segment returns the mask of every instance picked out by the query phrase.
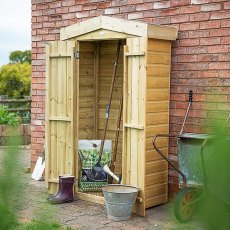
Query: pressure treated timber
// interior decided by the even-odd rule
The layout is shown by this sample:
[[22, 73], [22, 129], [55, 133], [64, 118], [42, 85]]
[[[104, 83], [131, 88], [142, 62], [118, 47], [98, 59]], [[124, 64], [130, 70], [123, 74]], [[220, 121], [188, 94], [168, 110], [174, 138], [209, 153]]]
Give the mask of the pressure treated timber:
[[[123, 183], [139, 187], [140, 191], [133, 211], [144, 217], [146, 208], [167, 202], [168, 196], [168, 165], [153, 148], [152, 141], [153, 136], [158, 133], [169, 134], [170, 69], [171, 61], [171, 40], [175, 40], [177, 36], [177, 29], [172, 27], [152, 25], [141, 22], [132, 21], [104, 16], [100, 16], [61, 29], [60, 40], [67, 40], [67, 43], [53, 42], [46, 55], [47, 61], [47, 86], [48, 92], [46, 109], [48, 115], [46, 121], [47, 125], [46, 129], [47, 141], [47, 150], [55, 153], [47, 158], [49, 177], [48, 183], [49, 191], [54, 192], [57, 187], [58, 175], [64, 171], [68, 171], [68, 162], [72, 160], [76, 166], [71, 172], [77, 179], [82, 165], [78, 162], [77, 146], [78, 140], [85, 139], [102, 139], [105, 120], [105, 115], [110, 88], [118, 39], [122, 39], [122, 47], [120, 55], [111, 107], [106, 139], [111, 139], [113, 148], [120, 101], [120, 94], [123, 86], [123, 114], [119, 139], [117, 156], [115, 164], [115, 174], [122, 174]], [[104, 198], [98, 193], [79, 193], [76, 182], [75, 192], [77, 198], [97, 203], [104, 203]], [[157, 146], [168, 156], [168, 141], [165, 137], [157, 141]], [[66, 43], [71, 44], [71, 49], [65, 49]], [[61, 76], [68, 76], [64, 82]], [[74, 51], [78, 51], [78, 55], [73, 56]], [[61, 92], [61, 81], [64, 88]], [[61, 152], [66, 152], [65, 156]]]
[[81, 199], [86, 201], [100, 204], [104, 205], [105, 204], [104, 197], [96, 195], [86, 193], [80, 192], [76, 192], [75, 194], [76, 198]]
[[157, 124], [155, 125], [147, 125], [146, 132], [146, 137], [153, 137], [153, 133], [168, 134], [168, 125], [166, 124], [160, 125], [162, 124]]
[[[154, 135], [160, 133], [169, 134], [169, 116], [170, 84], [170, 74], [171, 52], [171, 43], [168, 41], [153, 39], [149, 39], [148, 42], [147, 74], [146, 101], [146, 122], [147, 126], [146, 131], [146, 172], [145, 170], [146, 176], [145, 186], [146, 194], [145, 206], [150, 207], [157, 204], [167, 202], [168, 190], [168, 164], [153, 148], [152, 140]], [[156, 144], [167, 156], [168, 150], [168, 140], [165, 138], [157, 140]]]
[[125, 54], [134, 54], [132, 55], [125, 55], [125, 79], [124, 88], [125, 96], [124, 100], [125, 104], [125, 112], [123, 116], [124, 125], [123, 132], [124, 137], [123, 150], [123, 167], [122, 171], [125, 175], [124, 183], [139, 187], [141, 190], [139, 196], [143, 202], [137, 202], [133, 210], [140, 215], [145, 216], [144, 198], [145, 176], [144, 174], [145, 170], [145, 156], [144, 152], [145, 140], [145, 113], [142, 112], [145, 111], [145, 107], [146, 69], [146, 60], [147, 38], [134, 38], [132, 39], [127, 39], [127, 45], [125, 48]]
[[168, 112], [161, 112], [161, 114], [160, 118], [158, 114], [153, 112], [153, 113], [148, 112], [146, 118], [146, 124], [147, 126], [152, 125], [159, 124], [157, 125], [162, 124], [167, 124], [167, 122], [169, 114]]
[[131, 124], [126, 124], [128, 123], [124, 124], [124, 127], [129, 128], [137, 129], [142, 130], [144, 129], [144, 126], [143, 125]]
[[[134, 36], [143, 37], [153, 38], [165, 40], [175, 40], [177, 37], [178, 29], [175, 27], [152, 25], [140, 22], [132, 21], [127, 20], [119, 18], [104, 16], [98, 16], [79, 23], [74, 24], [61, 29], [60, 32], [60, 40], [64, 40], [76, 37], [78, 37], [83, 40], [93, 40], [91, 39], [105, 40], [115, 38], [117, 38], [117, 32], [122, 34], [123, 38], [129, 37], [130, 35]], [[107, 33], [104, 33], [104, 39], [103, 34], [97, 33], [98, 30], [104, 30], [111, 31], [111, 34]], [[85, 34], [85, 37], [80, 37]], [[93, 33], [95, 37], [91, 36]]]
[[149, 174], [146, 175], [145, 182], [145, 186], [148, 186], [156, 184], [162, 184], [162, 181], [167, 181], [168, 175], [168, 174], [167, 170], [162, 170], [161, 172], [157, 172]]
[[100, 39], [107, 40], [111, 40], [111, 38], [116, 39], [125, 39], [129, 37], [133, 37], [133, 35], [132, 35], [121, 33], [110, 31], [112, 30], [98, 29], [100, 30], [92, 31], [94, 32], [84, 34], [78, 37], [79, 42], [80, 41], [84, 40], [85, 42], [86, 40], [89, 41], [102, 40]]
[[167, 190], [168, 184], [167, 183], [163, 184], [150, 186], [146, 188], [146, 197], [147, 199], [152, 197], [152, 194], [156, 194], [154, 195], [157, 196], [163, 194], [167, 194]]
[[167, 162], [163, 159], [159, 161], [151, 161], [146, 163], [146, 174], [149, 174], [161, 171], [162, 170], [167, 170]]
[[147, 76], [158, 76], [162, 77], [169, 76], [170, 72], [170, 67], [169, 65], [157, 64], [148, 63], [147, 68]]
[[[158, 147], [162, 147], [160, 148], [168, 146], [168, 140], [165, 138], [159, 138], [156, 143]], [[154, 149], [153, 148], [152, 139], [152, 135], [151, 137], [146, 137], [145, 144], [146, 142], [146, 150]], [[154, 132], [153, 135], [154, 137]]]
[[147, 91], [146, 97], [148, 101], [159, 101], [168, 100], [169, 96], [169, 90], [167, 89], [156, 89], [152, 88], [154, 89], [148, 90]]
[[147, 198], [145, 204], [146, 208], [147, 208], [161, 204], [166, 202], [168, 198], [168, 193], [164, 193], [166, 194], [162, 194], [158, 196], [152, 196], [151, 198]]
[[99, 92], [98, 94], [99, 80], [98, 74], [99, 68], [99, 53], [100, 45], [98, 42], [94, 44], [94, 58], [93, 62], [94, 66], [94, 104], [94, 112], [91, 113], [94, 114], [94, 139], [97, 139], [98, 133], [98, 119], [99, 115], [98, 104]]
[[169, 84], [170, 82], [168, 77], [151, 76], [148, 76], [147, 81], [147, 83], [148, 87], [152, 89], [157, 88], [166, 89], [164, 88], [168, 89], [169, 88]]
[[[146, 149], [146, 163], [150, 161], [161, 160], [162, 158], [159, 153], [156, 152], [156, 150], [153, 150], [152, 148], [150, 149]], [[167, 152], [168, 146], [164, 146], [159, 148], [162, 152], [167, 154]]]
[[71, 131], [73, 128], [73, 120], [71, 114], [73, 113], [71, 103], [73, 103], [71, 85], [74, 85], [72, 64], [73, 58], [73, 54], [75, 43], [70, 41], [60, 42], [56, 42], [47, 43], [46, 49], [47, 67], [46, 71], [47, 75], [47, 81], [46, 83], [48, 90], [46, 97], [46, 166], [46, 179], [48, 187], [48, 190], [51, 194], [57, 190], [57, 184], [51, 181], [58, 180], [58, 175], [63, 174], [74, 174], [75, 163], [73, 141], [74, 136]]
[[[95, 60], [95, 44], [88, 42], [79, 42], [79, 51], [80, 55], [79, 62], [79, 96], [78, 101], [79, 99], [78, 116], [79, 117], [78, 124], [78, 129], [79, 139], [94, 139], [96, 130], [95, 129], [96, 122], [95, 121], [95, 110], [96, 112], [95, 102], [96, 98], [95, 93], [96, 86], [95, 75], [95, 71], [97, 71], [97, 63]], [[92, 114], [86, 118], [82, 115], [87, 112], [89, 114], [91, 110]], [[88, 130], [93, 130], [89, 133]], [[90, 103], [85, 102], [88, 100]]]

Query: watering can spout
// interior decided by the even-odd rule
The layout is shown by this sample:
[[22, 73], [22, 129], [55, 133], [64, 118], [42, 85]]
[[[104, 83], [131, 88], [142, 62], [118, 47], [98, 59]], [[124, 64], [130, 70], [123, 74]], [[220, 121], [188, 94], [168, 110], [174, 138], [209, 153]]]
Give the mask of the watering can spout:
[[119, 182], [120, 181], [119, 177], [118, 177], [112, 172], [108, 166], [109, 165], [104, 165], [103, 168], [103, 170], [117, 181]]

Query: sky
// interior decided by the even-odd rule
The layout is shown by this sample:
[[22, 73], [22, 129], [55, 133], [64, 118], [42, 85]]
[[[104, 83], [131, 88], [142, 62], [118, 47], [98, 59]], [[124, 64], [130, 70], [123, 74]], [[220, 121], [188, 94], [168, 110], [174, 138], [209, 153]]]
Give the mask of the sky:
[[9, 63], [9, 56], [10, 52], [17, 50], [21, 50], [22, 51], [26, 50], [31, 49], [31, 0], [8, 0], [3, 4], [1, 4], [0, 11], [0, 66]]

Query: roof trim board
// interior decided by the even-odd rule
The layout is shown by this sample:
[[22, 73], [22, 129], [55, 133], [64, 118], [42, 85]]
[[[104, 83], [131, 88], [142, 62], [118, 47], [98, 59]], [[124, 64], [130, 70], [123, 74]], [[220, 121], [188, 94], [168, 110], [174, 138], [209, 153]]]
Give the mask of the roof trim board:
[[65, 27], [60, 30], [60, 40], [65, 40], [77, 37], [100, 30], [106, 30], [130, 35], [140, 37], [146, 37], [158, 39], [169, 40], [176, 40], [178, 32], [178, 28], [170, 26], [164, 26], [149, 24], [141, 22], [132, 21], [124, 19], [112, 17], [104, 16], [99, 16]]

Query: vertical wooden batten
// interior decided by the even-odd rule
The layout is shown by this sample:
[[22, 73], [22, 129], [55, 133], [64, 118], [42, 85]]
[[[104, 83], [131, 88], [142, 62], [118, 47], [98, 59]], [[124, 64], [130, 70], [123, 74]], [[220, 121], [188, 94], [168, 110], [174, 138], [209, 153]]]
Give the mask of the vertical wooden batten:
[[99, 73], [98, 75], [99, 67], [99, 54], [100, 44], [97, 42], [96, 41], [94, 48], [94, 101], [95, 105], [94, 110], [94, 139], [96, 140], [98, 137], [98, 115], [99, 117], [98, 110], [98, 96], [99, 78]]
[[124, 89], [125, 87], [124, 95], [125, 101], [124, 122], [123, 152], [123, 173], [125, 173], [125, 183], [130, 185], [139, 187], [140, 191], [138, 197], [138, 199], [134, 208], [134, 212], [142, 216], [146, 215], [145, 214], [145, 202], [144, 204], [145, 196], [145, 149], [145, 106], [146, 94], [145, 96], [146, 88], [146, 60], [147, 42], [147, 38], [127, 38], [127, 45], [125, 51], [125, 76]]

